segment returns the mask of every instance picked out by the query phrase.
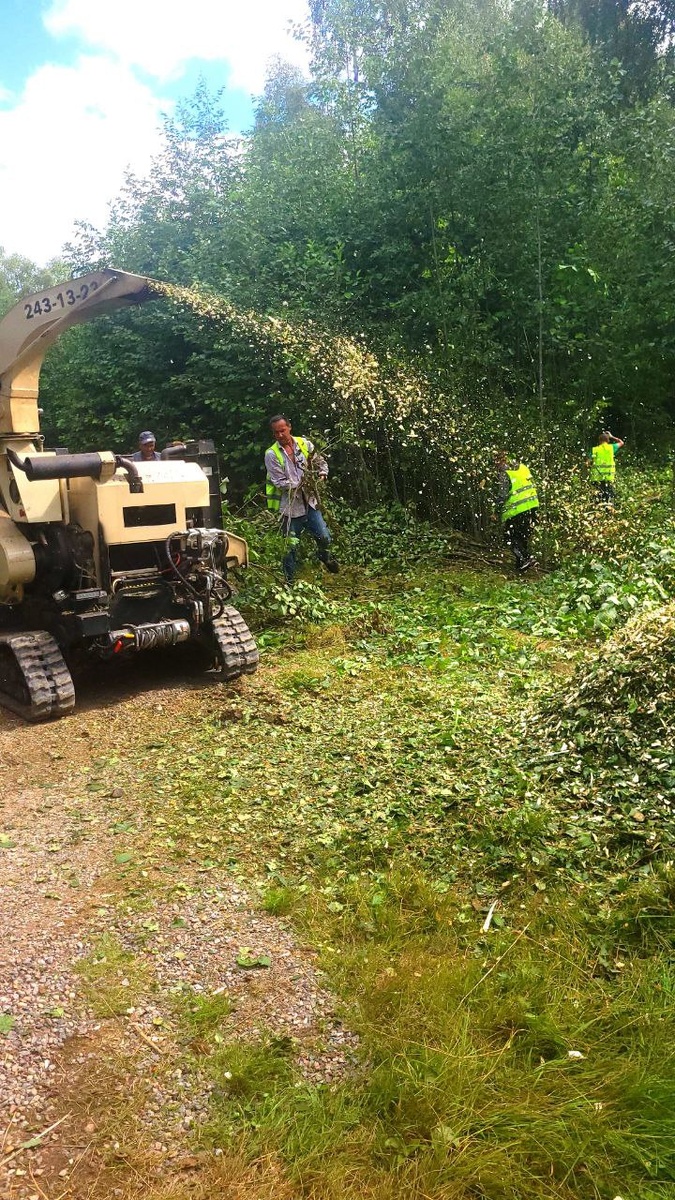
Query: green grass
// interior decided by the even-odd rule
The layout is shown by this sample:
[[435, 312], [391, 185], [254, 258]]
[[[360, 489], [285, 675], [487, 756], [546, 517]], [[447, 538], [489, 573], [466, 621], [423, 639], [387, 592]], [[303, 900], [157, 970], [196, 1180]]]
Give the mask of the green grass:
[[[534, 900], [521, 913], [518, 930], [480, 932], [481, 913], [470, 931], [456, 921], [456, 908], [450, 898], [437, 899], [422, 875], [395, 875], [381, 893], [355, 888], [343, 913], [312, 913], [311, 926], [325, 938], [324, 963], [336, 988], [350, 1001], [350, 1025], [360, 1033], [364, 1066], [336, 1088], [308, 1086], [270, 1043], [226, 1048], [209, 1061], [217, 1096], [206, 1137], [209, 1145], [245, 1148], [251, 1156], [277, 1151], [302, 1194], [313, 1195], [519, 1198], [629, 1195], [634, 1198], [675, 1195], [675, 1016], [671, 992], [663, 988], [662, 965], [640, 944], [634, 954], [627, 951], [628, 904], [614, 914], [589, 911], [576, 900]], [[644, 911], [643, 901], [634, 895], [632, 910]]]
[[270, 886], [265, 889], [262, 901], [262, 906], [266, 912], [274, 916], [286, 916], [292, 912], [296, 904], [296, 898], [292, 889], [286, 886]]
[[423, 875], [397, 874], [381, 894], [355, 888], [341, 915], [313, 913], [311, 924], [326, 940], [324, 960], [334, 985], [350, 1001], [349, 1024], [360, 1033], [363, 1068], [335, 1088], [307, 1086], [270, 1044], [227, 1047], [211, 1060], [209, 1069], [219, 1091], [206, 1139], [229, 1148], [244, 1144], [252, 1157], [275, 1150], [304, 1194], [319, 1196], [509, 1197], [666, 1196], [675, 1194], [675, 1011], [657, 959], [627, 952], [626, 911], [593, 914], [576, 900], [537, 898], [523, 911], [516, 929], [481, 932], [482, 913], [470, 929], [459, 923], [452, 899], [435, 900]]
[[95, 1014], [102, 1017], [118, 1016], [135, 1005], [150, 988], [150, 976], [147, 966], [129, 951], [125, 949], [115, 937], [106, 934], [99, 939], [89, 954], [78, 961], [74, 968], [80, 978], [85, 995]]
[[[208, 871], [214, 862], [252, 880], [269, 915], [291, 917], [300, 937], [317, 948], [327, 981], [339, 998], [344, 1024], [360, 1036], [358, 1062], [338, 1084], [309, 1085], [298, 1069], [294, 1045], [265, 1036], [248, 1043], [232, 1041], [226, 1012], [211, 1011], [210, 1001], [188, 997], [178, 1019], [214, 1090], [202, 1141], [253, 1161], [279, 1160], [298, 1197], [434, 1200], [664, 1200], [675, 1197], [675, 877], [672, 866], [675, 824], [650, 775], [637, 794], [622, 756], [603, 756], [603, 771], [628, 782], [625, 803], [611, 804], [569, 764], [558, 771], [560, 749], [527, 725], [529, 716], [574, 686], [575, 673], [637, 604], [653, 602], [653, 587], [624, 572], [625, 591], [611, 591], [623, 573], [617, 546], [628, 538], [627, 517], [598, 514], [584, 526], [584, 538], [606, 552], [602, 571], [586, 563], [522, 584], [494, 573], [413, 562], [397, 573], [348, 569], [331, 582], [331, 601], [305, 621], [266, 631], [264, 670], [240, 691], [235, 708], [178, 728], [170, 746], [148, 746], [145, 761], [134, 768], [164, 853]], [[649, 564], [661, 563], [658, 587], [668, 586], [670, 528], [664, 518]], [[171, 768], [176, 740], [189, 769], [178, 786]]]
[[184, 1030], [193, 1038], [205, 1037], [221, 1030], [232, 1011], [232, 1002], [228, 994], [202, 994], [187, 989], [176, 995], [174, 1002], [176, 1013]]

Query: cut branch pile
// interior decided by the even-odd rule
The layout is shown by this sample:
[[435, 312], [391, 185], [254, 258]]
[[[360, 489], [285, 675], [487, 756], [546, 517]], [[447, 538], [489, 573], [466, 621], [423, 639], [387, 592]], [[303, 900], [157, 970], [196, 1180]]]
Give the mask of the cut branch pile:
[[571, 685], [547, 703], [527, 725], [528, 745], [540, 744], [548, 751], [536, 761], [542, 766], [548, 762], [557, 785], [569, 788], [581, 803], [629, 803], [640, 815], [640, 799], [647, 792], [671, 819], [675, 811], [675, 603], [635, 617], [582, 665]]

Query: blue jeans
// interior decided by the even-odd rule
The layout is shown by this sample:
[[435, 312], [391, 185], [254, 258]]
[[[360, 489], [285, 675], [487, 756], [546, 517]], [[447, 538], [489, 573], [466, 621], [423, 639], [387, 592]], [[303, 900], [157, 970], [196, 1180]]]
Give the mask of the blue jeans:
[[320, 561], [325, 562], [329, 559], [328, 551], [331, 541], [331, 536], [321, 512], [317, 509], [309, 507], [304, 515], [290, 518], [286, 515], [282, 516], [281, 523], [282, 532], [288, 543], [288, 550], [282, 562], [283, 573], [288, 583], [293, 583], [297, 566], [297, 551], [302, 533], [306, 530], [315, 541], [317, 546], [317, 555]]

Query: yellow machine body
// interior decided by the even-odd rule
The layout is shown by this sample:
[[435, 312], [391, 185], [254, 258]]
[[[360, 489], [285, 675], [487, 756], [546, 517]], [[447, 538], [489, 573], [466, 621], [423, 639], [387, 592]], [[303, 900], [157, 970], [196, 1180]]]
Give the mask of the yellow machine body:
[[82, 651], [107, 659], [119, 653], [160, 648], [190, 640], [219, 666], [225, 681], [255, 671], [259, 659], [255, 643], [240, 614], [229, 603], [228, 569], [249, 564], [246, 541], [221, 530], [217, 456], [212, 442], [201, 441], [167, 449], [160, 460], [140, 461], [108, 451], [75, 454], [43, 450], [38, 404], [39, 376], [45, 352], [66, 329], [124, 305], [137, 304], [158, 294], [152, 279], [106, 268], [24, 298], [0, 322], [0, 702], [33, 721], [64, 715], [74, 705], [74, 690], [65, 656]]

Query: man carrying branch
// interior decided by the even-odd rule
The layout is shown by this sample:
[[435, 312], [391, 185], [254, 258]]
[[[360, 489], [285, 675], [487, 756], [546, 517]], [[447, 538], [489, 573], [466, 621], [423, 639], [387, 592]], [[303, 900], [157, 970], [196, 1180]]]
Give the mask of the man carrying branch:
[[306, 530], [316, 543], [318, 558], [329, 571], [336, 574], [340, 567], [329, 551], [331, 536], [320, 509], [319, 484], [328, 476], [328, 466], [325, 459], [315, 451], [312, 442], [305, 438], [293, 437], [290, 422], [281, 413], [270, 418], [270, 425], [276, 441], [265, 453], [265, 465], [267, 472], [266, 496], [268, 509], [279, 514], [282, 532], [287, 542], [288, 549], [282, 564], [283, 572], [288, 585], [293, 583], [297, 566], [297, 550], [302, 533]]

